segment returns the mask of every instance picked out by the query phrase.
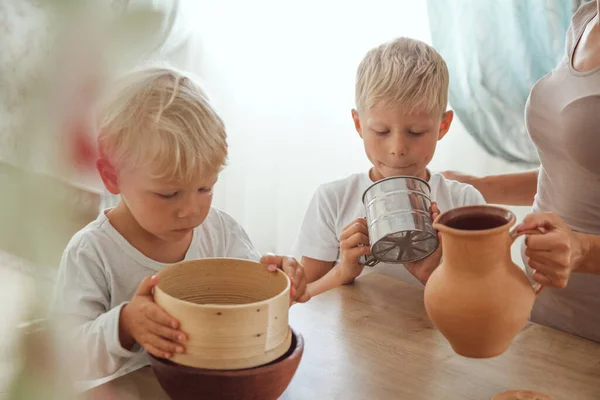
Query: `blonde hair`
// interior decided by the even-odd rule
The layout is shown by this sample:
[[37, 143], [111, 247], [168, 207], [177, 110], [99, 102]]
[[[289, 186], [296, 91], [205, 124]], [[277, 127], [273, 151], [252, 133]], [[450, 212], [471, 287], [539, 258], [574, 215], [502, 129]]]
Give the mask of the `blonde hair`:
[[388, 106], [395, 106], [402, 105], [409, 107], [409, 113], [418, 112], [444, 113], [447, 107], [448, 97], [449, 75], [446, 63], [441, 56], [434, 48], [423, 42], [413, 39], [402, 37], [374, 48], [369, 51], [359, 65], [356, 78], [355, 101], [359, 112], [370, 108], [383, 101]]
[[106, 99], [100, 111], [100, 131], [98, 142], [101, 155], [105, 157], [117, 168], [144, 168], [155, 178], [190, 180], [199, 173], [207, 174], [218, 173], [226, 163], [227, 155], [227, 147], [225, 127], [221, 119], [211, 106], [203, 90], [188, 77], [174, 69], [163, 67], [150, 67], [129, 73], [120, 79]]

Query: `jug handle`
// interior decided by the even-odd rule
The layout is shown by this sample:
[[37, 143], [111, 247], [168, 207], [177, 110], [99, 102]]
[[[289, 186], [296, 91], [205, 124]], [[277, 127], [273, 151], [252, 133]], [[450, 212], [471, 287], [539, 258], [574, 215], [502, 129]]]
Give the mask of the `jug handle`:
[[[534, 230], [526, 230], [519, 232], [515, 230], [514, 230], [510, 232], [511, 242], [511, 246], [515, 242], [517, 238], [523, 235], [533, 235], [546, 233], [542, 230], [540, 229], [536, 229]], [[533, 289], [536, 296], [540, 294], [544, 286], [539, 283], [535, 282], [533, 285]]]

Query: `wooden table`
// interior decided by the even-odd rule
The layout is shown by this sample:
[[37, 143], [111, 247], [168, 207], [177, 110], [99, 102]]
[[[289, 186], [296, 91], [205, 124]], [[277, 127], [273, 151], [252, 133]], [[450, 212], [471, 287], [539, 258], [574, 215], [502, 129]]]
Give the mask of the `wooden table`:
[[[433, 400], [488, 400], [499, 392], [510, 389], [537, 390], [552, 396], [553, 400], [600, 400], [600, 344], [586, 340], [534, 324], [529, 324], [517, 337], [507, 352], [501, 356], [485, 360], [473, 360], [456, 355], [441, 334], [435, 330], [425, 313], [422, 288], [409, 285], [391, 277], [390, 271], [375, 272], [359, 278], [354, 285], [338, 288], [314, 298], [306, 304], [294, 306], [290, 312], [290, 323], [304, 336], [306, 344], [304, 356], [297, 373], [282, 399], [289, 400], [323, 399], [368, 400], [388, 399]], [[166, 398], [158, 389], [150, 370], [146, 368], [114, 381], [98, 390], [115, 389], [123, 393], [118, 399], [140, 398], [160, 400]]]

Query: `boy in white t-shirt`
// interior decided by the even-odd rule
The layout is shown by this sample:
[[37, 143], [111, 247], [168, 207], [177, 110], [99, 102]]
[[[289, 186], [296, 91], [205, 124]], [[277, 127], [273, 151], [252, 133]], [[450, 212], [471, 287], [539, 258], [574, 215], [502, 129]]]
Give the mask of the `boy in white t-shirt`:
[[279, 267], [292, 278], [292, 300], [303, 302], [309, 299], [302, 266], [292, 258], [267, 255], [261, 259], [243, 228], [229, 215], [211, 206], [213, 189], [227, 156], [226, 134], [223, 122], [210, 105], [200, 87], [179, 72], [166, 68], [147, 68], [130, 74], [123, 78], [101, 112], [101, 129], [98, 140], [100, 156], [96, 166], [108, 191], [121, 196], [118, 205], [101, 213], [96, 220], [74, 235], [64, 252], [59, 271], [56, 294], [56, 308], [62, 321], [67, 321], [69, 356], [77, 367], [79, 387], [85, 390], [149, 364], [145, 350], [157, 357], [170, 358], [176, 352], [184, 352], [187, 336], [179, 328], [179, 323], [153, 302], [152, 289], [157, 283], [156, 273], [168, 264], [206, 257], [229, 257], [259, 260], [271, 270]]
[[[448, 94], [449, 76], [445, 61], [432, 47], [420, 41], [408, 38], [399, 38], [370, 50], [358, 67], [355, 98], [356, 108], [352, 112], [355, 128], [363, 140], [366, 154], [373, 166], [369, 171], [352, 175], [344, 179], [324, 184], [318, 188], [305, 215], [295, 247], [295, 253], [301, 257], [309, 283], [309, 291], [313, 296], [340, 285], [350, 283], [361, 274], [364, 266], [359, 263], [359, 258], [370, 253], [368, 231], [362, 199], [363, 192], [374, 182], [391, 176], [414, 176], [428, 181], [432, 192], [432, 217], [455, 207], [486, 203], [480, 193], [472, 186], [445, 179], [440, 173], [431, 173], [426, 167], [432, 159], [438, 142], [449, 130], [454, 112], [446, 110]], [[404, 278], [407, 282], [424, 284], [441, 260], [441, 245], [436, 252], [420, 262], [404, 265], [408, 271]]]

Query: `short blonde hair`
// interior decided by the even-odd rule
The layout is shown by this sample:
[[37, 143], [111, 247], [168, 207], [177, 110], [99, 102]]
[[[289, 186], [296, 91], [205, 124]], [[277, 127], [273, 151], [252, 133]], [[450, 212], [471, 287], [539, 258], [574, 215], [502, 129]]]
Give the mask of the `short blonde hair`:
[[382, 101], [389, 106], [403, 105], [408, 107], [410, 112], [429, 112], [442, 114], [446, 111], [448, 100], [449, 75], [446, 63], [438, 52], [432, 47], [421, 41], [409, 38], [402, 37], [381, 45], [369, 51], [359, 65], [356, 80], [355, 99], [357, 108], [359, 112], [375, 106]]
[[218, 173], [226, 163], [227, 155], [227, 147], [225, 127], [222, 120], [211, 106], [203, 90], [187, 76], [173, 69], [166, 67], [149, 67], [129, 73], [119, 80], [100, 108], [100, 131], [98, 142], [101, 155], [107, 159], [117, 168], [145, 168], [153, 178], [188, 180], [200, 173], [205, 174]]

